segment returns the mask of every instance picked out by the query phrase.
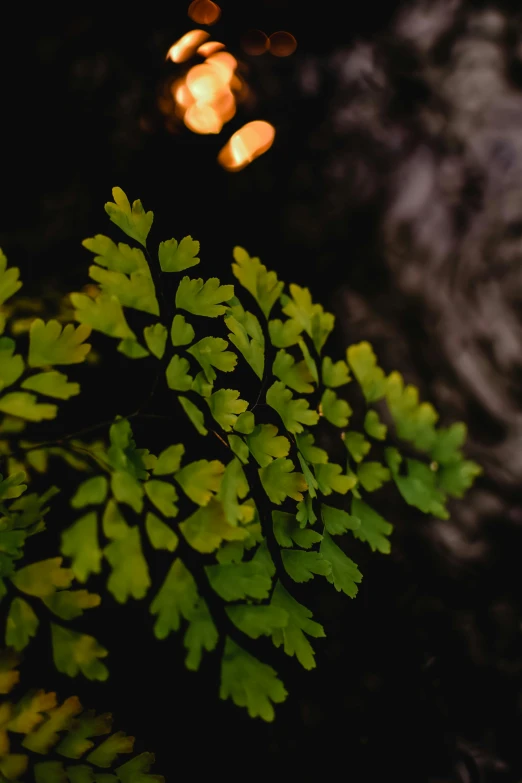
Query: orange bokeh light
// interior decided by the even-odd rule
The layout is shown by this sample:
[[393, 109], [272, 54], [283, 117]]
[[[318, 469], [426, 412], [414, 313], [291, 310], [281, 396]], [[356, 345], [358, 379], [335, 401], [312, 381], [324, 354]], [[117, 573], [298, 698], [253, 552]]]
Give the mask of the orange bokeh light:
[[253, 121], [245, 125], [236, 132], [232, 136], [220, 152], [218, 156], [218, 161], [227, 171], [234, 172], [239, 171], [265, 152], [272, 146], [275, 136], [275, 128], [270, 123], [263, 121]]
[[207, 57], [225, 48], [225, 46], [223, 43], [216, 41], [208, 41], [203, 44], [197, 49], [197, 53], [202, 56]]
[[238, 64], [236, 59], [229, 52], [221, 51], [209, 56], [205, 63], [214, 68], [217, 73], [224, 83], [229, 84], [233, 76]]
[[294, 53], [297, 47], [297, 42], [295, 38], [291, 33], [284, 31], [280, 31], [272, 34], [269, 39], [269, 46], [272, 54], [278, 57], [285, 57]]
[[210, 37], [206, 31], [200, 30], [192, 30], [187, 33], [171, 46], [167, 54], [166, 59], [170, 59], [176, 63], [184, 62], [194, 55], [199, 47]]
[[212, 25], [218, 21], [221, 15], [221, 10], [219, 6], [211, 0], [193, 0], [190, 4], [188, 10], [188, 15], [196, 24]]
[[270, 48], [269, 40], [265, 33], [260, 30], [253, 29], [246, 32], [241, 38], [241, 47], [246, 54], [254, 56], [260, 55], [266, 52]]
[[188, 108], [184, 116], [185, 125], [191, 130], [200, 134], [216, 134], [220, 132], [222, 128], [223, 122], [217, 111], [213, 107], [206, 103], [197, 102]]
[[222, 78], [220, 73], [213, 67], [204, 63], [191, 68], [186, 77], [186, 86], [196, 100], [202, 102], [210, 102], [216, 94], [226, 86], [226, 82]]

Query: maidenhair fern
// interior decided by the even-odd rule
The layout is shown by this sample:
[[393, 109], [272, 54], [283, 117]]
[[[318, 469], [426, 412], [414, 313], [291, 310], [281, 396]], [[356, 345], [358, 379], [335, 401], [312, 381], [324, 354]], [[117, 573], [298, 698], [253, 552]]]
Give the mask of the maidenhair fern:
[[[295, 583], [324, 580], [353, 599], [363, 575], [348, 553], [353, 536], [384, 555], [390, 551], [391, 524], [375, 509], [372, 494], [392, 482], [406, 503], [425, 513], [446, 519], [448, 497], [461, 498], [481, 469], [462, 455], [465, 426], [437, 427], [437, 414], [398, 373], [384, 374], [368, 342], [350, 346], [342, 359], [323, 353], [335, 319], [299, 285], [286, 286], [256, 258], [236, 246], [232, 271], [238, 286], [185, 273], [199, 264], [199, 243], [190, 237], [161, 241], [156, 255], [146, 247], [154, 216], [116, 187], [106, 209], [111, 221], [138, 245], [130, 246], [100, 234], [82, 243], [93, 255], [90, 292], [70, 295], [77, 326], [35, 318], [30, 325], [27, 356], [17, 352], [14, 338], [0, 336], [0, 452], [4, 466], [0, 487], [0, 581], [6, 652], [0, 664], [0, 685], [6, 694], [17, 681], [16, 657], [49, 622], [54, 666], [64, 674], [102, 681], [108, 677], [108, 652], [101, 641], [67, 624], [103, 602], [103, 595], [88, 591], [90, 577], [101, 574], [117, 603], [147, 600], [158, 640], [182, 632], [188, 669], [197, 670], [204, 654], [221, 655], [220, 696], [270, 722], [287, 693], [274, 668], [263, 660], [256, 642], [262, 635], [308, 670], [314, 668], [314, 640], [326, 635], [321, 624], [295, 596]], [[132, 740], [119, 732], [94, 745], [93, 739], [111, 731], [109, 718], [84, 712], [75, 696], [58, 705], [55, 695], [41, 692], [1, 705], [0, 770], [5, 779], [16, 780], [25, 773], [31, 754], [39, 754], [33, 768], [36, 781], [161, 780], [148, 774], [152, 756], [144, 753], [121, 765], [116, 757], [132, 750]], [[80, 363], [89, 355], [92, 329], [116, 340], [116, 349], [138, 365], [145, 359], [153, 391], [164, 385], [168, 392], [156, 414], [167, 422], [185, 419], [195, 435], [188, 443], [172, 442], [173, 426], [164, 430], [164, 444], [157, 455], [135, 440], [131, 421], [141, 413], [114, 417], [105, 438], [87, 443], [72, 435], [46, 442], [30, 439], [26, 423], [56, 418], [59, 406], [80, 392], [80, 384], [59, 368]], [[61, 487], [70, 497], [71, 519], [61, 534], [61, 552], [42, 561], [28, 562], [23, 549], [27, 538], [43, 532], [56, 486], [39, 495], [26, 490], [33, 470], [44, 474], [53, 455], [89, 474], [76, 488]], [[21, 288], [17, 271], [0, 255], [0, 306]], [[163, 551], [165, 566], [160, 588], [151, 595], [151, 567], [146, 553]], [[142, 313], [139, 330], [128, 323], [132, 309]], [[12, 736], [21, 735], [16, 752], [11, 750]], [[5, 333], [9, 321], [4, 313], [0, 326]], [[95, 769], [111, 769], [111, 775], [98, 774]], [[41, 760], [53, 748], [53, 761]]]

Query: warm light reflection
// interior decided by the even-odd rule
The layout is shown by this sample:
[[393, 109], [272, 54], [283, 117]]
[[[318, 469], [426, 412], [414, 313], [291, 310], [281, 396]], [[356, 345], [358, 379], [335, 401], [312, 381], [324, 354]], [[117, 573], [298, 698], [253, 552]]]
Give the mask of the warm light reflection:
[[212, 67], [206, 64], [201, 64], [191, 68], [186, 77], [186, 85], [188, 89], [197, 101], [211, 102], [213, 98], [226, 84], [221, 75]]
[[263, 121], [253, 121], [245, 125], [233, 135], [218, 155], [218, 162], [228, 171], [239, 171], [270, 148], [274, 140], [275, 134], [275, 129], [270, 123]]
[[[220, 132], [224, 123], [228, 122], [236, 114], [236, 93], [244, 93], [244, 83], [234, 74], [238, 64], [236, 59], [229, 53], [220, 49], [212, 51], [206, 58], [205, 62], [193, 66], [183, 79], [175, 81], [170, 90], [175, 104], [175, 113], [182, 118], [189, 129], [199, 134], [215, 134]], [[209, 42], [221, 46], [218, 42]]]
[[223, 43], [216, 41], [208, 41], [200, 46], [196, 52], [202, 56], [207, 57], [225, 48], [225, 46]]
[[269, 40], [265, 33], [260, 30], [253, 29], [246, 32], [241, 38], [241, 47], [246, 54], [254, 56], [260, 55], [266, 52], [270, 48]]
[[177, 81], [173, 86], [173, 96], [175, 100], [182, 108], [186, 109], [196, 101], [194, 97], [186, 85], [183, 81]]
[[228, 84], [231, 80], [237, 67], [237, 60], [229, 53], [224, 51], [220, 51], [208, 57], [206, 61], [206, 64], [210, 65], [216, 72], [222, 80]]
[[206, 31], [200, 30], [191, 30], [171, 46], [167, 54], [166, 59], [170, 59], [176, 63], [184, 62], [194, 55], [199, 47], [210, 37]]
[[202, 24], [210, 26], [217, 22], [221, 14], [221, 10], [219, 6], [211, 0], [194, 0], [190, 4], [188, 10], [188, 15], [192, 20], [198, 24]]
[[269, 39], [270, 52], [274, 55], [280, 57], [285, 57], [294, 53], [297, 47], [297, 42], [295, 38], [291, 33], [284, 31], [280, 31], [272, 34]]
[[188, 108], [184, 116], [185, 125], [191, 130], [197, 133], [204, 134], [215, 134], [219, 133], [222, 127], [223, 123], [217, 111], [209, 104], [197, 102]]

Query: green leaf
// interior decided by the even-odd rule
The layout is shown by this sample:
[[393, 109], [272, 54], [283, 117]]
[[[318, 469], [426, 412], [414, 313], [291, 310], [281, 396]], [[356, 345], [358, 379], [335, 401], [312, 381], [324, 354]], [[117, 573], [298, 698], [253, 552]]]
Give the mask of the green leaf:
[[387, 428], [381, 421], [378, 413], [374, 410], [370, 410], [367, 411], [364, 422], [364, 428], [367, 434], [376, 439], [383, 440], [386, 438]]
[[101, 602], [101, 598], [98, 594], [90, 593], [86, 590], [62, 590], [54, 593], [42, 599], [45, 605], [56, 615], [64, 620], [70, 620], [83, 615], [85, 609], [93, 608], [99, 606]]
[[259, 424], [255, 428], [251, 435], [247, 436], [246, 441], [250, 451], [260, 466], [265, 467], [275, 458], [279, 458], [286, 457], [290, 450], [290, 443], [288, 439], [282, 435], [278, 435], [278, 428], [270, 424]]
[[245, 411], [244, 413], [240, 414], [234, 426], [235, 431], [247, 435], [252, 434], [254, 430], [255, 426], [255, 419], [254, 414], [250, 411]]
[[[36, 729], [30, 733], [26, 735], [22, 743], [23, 747], [36, 753], [43, 754], [49, 753], [60, 738], [59, 732], [67, 730], [72, 726], [74, 716], [81, 712], [82, 708], [78, 698], [74, 696], [67, 699], [63, 704], [47, 710], [46, 719], [40, 723]], [[38, 778], [35, 769], [35, 777]]]
[[195, 332], [192, 326], [186, 320], [184, 316], [180, 314], [176, 314], [173, 319], [171, 327], [171, 341], [174, 346], [181, 346], [189, 344], [194, 340]]
[[297, 511], [296, 518], [303, 529], [308, 523], [313, 525], [317, 519], [316, 515], [313, 508], [313, 500], [311, 494], [308, 492], [305, 496], [304, 500], [299, 502], [297, 505]]
[[335, 392], [330, 389], [325, 389], [321, 401], [321, 409], [322, 413], [329, 422], [338, 427], [345, 428], [348, 424], [349, 418], [353, 411], [350, 406], [345, 400], [338, 398]]
[[214, 551], [221, 545], [222, 541], [245, 540], [249, 535], [246, 529], [230, 523], [226, 518], [223, 504], [220, 500], [212, 499], [207, 505], [200, 508], [187, 519], [179, 524], [179, 528], [192, 548], [202, 553], [209, 553]]
[[373, 509], [361, 500], [354, 497], [352, 501], [351, 509], [352, 515], [360, 519], [361, 524], [358, 529], [353, 531], [354, 536], [363, 542], [367, 542], [373, 551], [378, 551], [384, 554], [388, 554], [391, 550], [391, 544], [387, 537], [393, 532], [393, 526], [389, 523]]
[[191, 400], [179, 394], [178, 399], [188, 417], [200, 435], [207, 436], [208, 431], [204, 425], [204, 414]]
[[166, 377], [168, 388], [178, 391], [186, 391], [190, 390], [194, 379], [187, 372], [190, 368], [189, 361], [183, 357], [176, 355], [174, 355], [170, 360], [166, 370]]
[[127, 323], [122, 307], [117, 297], [102, 293], [94, 299], [84, 294], [74, 292], [69, 295], [75, 310], [74, 316], [84, 329], [94, 329], [111, 337], [123, 339], [136, 339], [136, 336]]
[[227, 465], [224, 472], [218, 496], [223, 505], [225, 516], [228, 521], [231, 525], [244, 524], [251, 522], [254, 516], [254, 507], [249, 502], [241, 504], [238, 501], [245, 498], [249, 491], [249, 486], [239, 460], [233, 458]]
[[440, 488], [453, 497], [459, 498], [463, 497], [467, 489], [471, 487], [476, 477], [482, 474], [483, 470], [479, 464], [469, 460], [462, 460], [451, 464], [447, 464], [442, 466], [438, 474]]
[[192, 385], [191, 390], [203, 397], [208, 398], [212, 394], [214, 383], [208, 381], [203, 371], [199, 371], [196, 375], [193, 381]]
[[345, 511], [325, 504], [321, 504], [321, 516], [326, 529], [330, 535], [341, 535], [350, 530], [356, 530], [360, 528], [362, 522], [358, 518], [349, 514]]
[[119, 352], [131, 359], [138, 359], [145, 358], [150, 355], [146, 348], [143, 347], [136, 339], [126, 338], [119, 343], [117, 349]]
[[201, 661], [203, 649], [209, 652], [215, 649], [219, 638], [219, 635], [208, 609], [206, 602], [201, 598], [189, 613], [189, 624], [184, 636], [184, 645], [187, 650], [187, 655], [185, 660], [185, 664], [188, 669], [192, 671], [198, 671]]
[[453, 463], [462, 460], [462, 455], [460, 448], [464, 445], [467, 434], [467, 426], [462, 422], [453, 423], [449, 428], [441, 428], [437, 430], [437, 436], [436, 441], [430, 453], [431, 459], [440, 464]]
[[243, 248], [236, 246], [233, 251], [235, 263], [232, 264], [232, 271], [243, 287], [249, 291], [257, 302], [265, 317], [268, 318], [271, 310], [283, 290], [284, 284], [278, 281], [276, 273], [272, 271], [268, 272], [266, 266], [261, 263], [259, 258], [250, 256]]
[[104, 554], [111, 566], [112, 570], [107, 582], [107, 587], [112, 594], [119, 603], [125, 603], [130, 596], [137, 600], [142, 599], [146, 594], [151, 584], [147, 562], [143, 555], [139, 527], [128, 527], [127, 535], [112, 541], [104, 550]]
[[236, 455], [243, 465], [247, 464], [249, 460], [249, 451], [248, 447], [242, 438], [236, 435], [232, 434], [227, 436], [228, 442], [231, 449], [235, 456]]
[[304, 339], [300, 338], [298, 342], [299, 347], [303, 355], [305, 363], [307, 366], [313, 379], [317, 383], [319, 383], [319, 376], [316, 362], [313, 358]]
[[300, 433], [304, 429], [303, 425], [312, 426], [318, 422], [319, 416], [317, 412], [310, 409], [308, 401], [301, 398], [294, 400], [291, 391], [285, 387], [282, 382], [276, 381], [268, 390], [266, 396], [266, 401], [280, 416], [286, 429], [292, 433]]
[[238, 349], [256, 374], [259, 379], [262, 380], [264, 369], [264, 338], [262, 330], [257, 317], [251, 313], [246, 311], [239, 304], [231, 307], [228, 312], [225, 322], [230, 331], [228, 337], [233, 345]]
[[328, 576], [331, 570], [331, 564], [324, 558], [320, 552], [312, 551], [306, 551], [291, 549], [283, 549], [281, 552], [284, 566], [289, 575], [294, 581], [299, 583], [306, 582], [313, 578], [315, 574]]
[[132, 248], [128, 245], [123, 243], [115, 244], [112, 239], [103, 235], [96, 235], [95, 237], [84, 240], [82, 244], [85, 248], [96, 254], [94, 261], [101, 266], [113, 271], [126, 274], [130, 274], [136, 271], [140, 271], [150, 275], [149, 267], [142, 250], [138, 248]]
[[122, 753], [128, 753], [132, 752], [134, 745], [134, 737], [127, 736], [121, 731], [114, 733], [105, 740], [88, 755], [86, 760], [90, 763], [102, 768], [109, 768], [113, 763], [118, 755]]
[[320, 551], [322, 555], [331, 565], [331, 571], [327, 576], [328, 581], [332, 584], [338, 592], [342, 591], [347, 595], [352, 598], [357, 594], [358, 590], [357, 584], [362, 581], [362, 575], [355, 563], [349, 558], [345, 554], [326, 531], [323, 540], [321, 544]]
[[346, 384], [351, 381], [347, 364], [341, 360], [334, 363], [329, 356], [324, 356], [322, 363], [321, 375], [323, 384], [330, 388], [336, 388]]
[[317, 352], [320, 353], [325, 343], [327, 338], [333, 329], [335, 320], [333, 315], [325, 311], [321, 305], [313, 303], [311, 298], [310, 291], [295, 284], [290, 284], [289, 288], [290, 290], [291, 298], [286, 296], [282, 297], [283, 305], [283, 312], [300, 323], [303, 328], [312, 339]]
[[25, 471], [21, 471], [11, 475], [4, 479], [0, 473], [0, 498], [7, 499], [18, 498], [24, 493], [27, 488], [27, 484], [23, 483], [27, 478]]
[[104, 511], [102, 522], [103, 532], [106, 537], [110, 539], [114, 539], [124, 537], [127, 533], [128, 527], [125, 521], [125, 519], [115, 501], [111, 498], [108, 502]]
[[155, 286], [148, 269], [131, 273], [130, 277], [120, 272], [105, 269], [93, 264], [89, 269], [89, 275], [99, 286], [103, 294], [117, 298], [123, 307], [130, 307], [159, 317], [159, 306], [156, 296]]
[[178, 546], [178, 537], [170, 527], [153, 513], [148, 512], [145, 521], [146, 531], [151, 544], [156, 550], [164, 549], [173, 553]]
[[[164, 783], [164, 778], [161, 776], [147, 774], [155, 759], [154, 755], [150, 753], [141, 753], [116, 769], [119, 779], [123, 783]], [[95, 783], [106, 783], [99, 776]], [[107, 783], [116, 783], [116, 781], [107, 781]]]
[[0, 249], [0, 305], [2, 305], [22, 287], [22, 282], [18, 280], [19, 274], [19, 269], [15, 267], [7, 268], [7, 259], [3, 252]]
[[85, 583], [91, 573], [97, 574], [101, 572], [102, 552], [98, 543], [98, 531], [97, 514], [94, 510], [79, 518], [75, 523], [62, 533], [61, 553], [72, 559], [71, 568], [74, 575], [78, 581]]
[[328, 455], [326, 451], [314, 445], [314, 436], [310, 433], [305, 433], [296, 435], [297, 448], [303, 457], [308, 463], [316, 465], [328, 462]]
[[310, 393], [315, 390], [311, 382], [314, 380], [305, 360], [297, 363], [296, 363], [293, 357], [284, 350], [280, 350], [277, 354], [272, 369], [273, 374], [289, 387], [300, 393]]
[[144, 328], [144, 338], [147, 346], [150, 351], [156, 358], [161, 359], [164, 355], [168, 333], [166, 327], [160, 323], [155, 324]]
[[199, 264], [200, 260], [197, 256], [200, 249], [200, 245], [199, 241], [193, 240], [191, 236], [186, 236], [178, 243], [176, 239], [171, 239], [160, 243], [158, 254], [160, 266], [163, 272], [179, 272]]
[[407, 475], [400, 475], [396, 469], [397, 463], [393, 461], [393, 452], [388, 450], [386, 455], [393, 471], [393, 478], [398, 489], [403, 498], [408, 504], [418, 508], [425, 513], [430, 514], [442, 519], [446, 519], [450, 516], [445, 507], [445, 495], [438, 485], [438, 473], [429, 466], [417, 460], [406, 459]]
[[111, 481], [111, 489], [114, 496], [117, 501], [129, 505], [137, 514], [141, 513], [143, 506], [143, 495], [144, 491], [141, 483], [129, 473], [122, 471], [116, 471], [112, 474]]
[[248, 406], [248, 402], [239, 398], [239, 391], [231, 389], [219, 389], [210, 396], [207, 400], [209, 406], [213, 417], [222, 428], [227, 432], [232, 430], [236, 423], [239, 415], [245, 412]]
[[53, 419], [57, 416], [57, 406], [54, 404], [43, 404], [37, 403], [36, 395], [25, 392], [12, 392], [0, 397], [0, 410], [7, 414], [31, 421], [39, 421]]
[[88, 680], [106, 680], [109, 674], [108, 669], [99, 659], [108, 656], [108, 651], [100, 645], [94, 637], [61, 627], [55, 623], [51, 623], [53, 655], [55, 665], [58, 671], [71, 677], [75, 676], [81, 672]]
[[217, 493], [220, 487], [225, 467], [220, 461], [216, 460], [210, 461], [203, 459], [188, 464], [176, 473], [175, 477], [186, 495], [195, 503], [201, 506], [207, 505], [213, 497], [213, 493]]
[[362, 487], [368, 492], [372, 492], [380, 488], [386, 482], [390, 480], [390, 471], [380, 463], [375, 461], [359, 463], [357, 470], [357, 476]]
[[144, 483], [144, 489], [147, 496], [151, 502], [161, 513], [165, 517], [170, 518], [177, 517], [178, 509], [174, 502], [178, 499], [175, 487], [171, 483], [153, 479]]
[[133, 438], [131, 426], [128, 419], [117, 417], [116, 421], [111, 425], [109, 433], [110, 435], [111, 445], [107, 453], [108, 460], [110, 465], [114, 470], [126, 472], [135, 478], [142, 479], [148, 479], [148, 469], [155, 464], [156, 459], [145, 449], [137, 449], [136, 444]]
[[384, 372], [377, 364], [377, 360], [372, 348], [368, 342], [364, 341], [358, 344], [350, 346], [347, 350], [347, 360], [363, 392], [365, 398], [368, 403], [377, 401], [385, 396], [387, 389], [387, 384]]
[[264, 599], [268, 597], [271, 586], [271, 579], [263, 565], [258, 562], [252, 560], [247, 562], [228, 563], [206, 566], [205, 568], [210, 584], [217, 594], [225, 601], [234, 601], [249, 598]]
[[318, 488], [318, 484], [312, 471], [305, 459], [302, 456], [298, 451], [298, 459], [302, 469], [305, 480], [307, 484], [309, 494], [311, 498], [315, 498], [317, 495], [316, 491]]
[[312, 620], [312, 612], [294, 599], [278, 581], [272, 597], [272, 606], [284, 610], [288, 618], [287, 622], [284, 626], [275, 629], [272, 635], [273, 644], [278, 648], [283, 644], [284, 653], [290, 656], [295, 656], [301, 665], [308, 670], [315, 668], [315, 653], [305, 634], [315, 638], [322, 638], [326, 635], [322, 626], [318, 623]]
[[50, 371], [36, 374], [29, 377], [24, 380], [21, 385], [22, 388], [32, 390], [44, 395], [60, 399], [67, 399], [80, 393], [80, 387], [79, 383], [69, 383], [66, 375], [57, 371]]
[[92, 347], [88, 344], [83, 343], [89, 337], [91, 329], [83, 323], [75, 328], [73, 324], [68, 324], [63, 327], [57, 320], [51, 320], [46, 323], [41, 318], [36, 318], [31, 324], [29, 332], [29, 347], [28, 366], [33, 367], [40, 367], [50, 365], [64, 365], [82, 363]]
[[82, 508], [88, 505], [99, 505], [105, 501], [108, 489], [108, 482], [106, 476], [100, 475], [88, 479], [81, 483], [71, 501], [71, 506], [76, 509]]
[[271, 635], [274, 631], [282, 629], [287, 625], [288, 619], [288, 613], [281, 607], [273, 605], [236, 604], [225, 608], [227, 613], [234, 624], [244, 633], [252, 638], [256, 639], [263, 635]]
[[198, 594], [194, 579], [181, 560], [177, 558], [173, 563], [166, 577], [162, 586], [151, 604], [150, 609], [151, 614], [158, 615], [154, 628], [154, 633], [158, 639], [164, 639], [173, 631], [179, 630], [182, 616], [189, 621], [193, 613], [198, 600]]
[[24, 369], [24, 360], [20, 354], [13, 355], [16, 346], [15, 341], [8, 337], [0, 337], [0, 391], [11, 385], [22, 375]]
[[287, 693], [275, 670], [271, 667], [262, 663], [235, 644], [231, 639], [227, 636], [222, 661], [220, 695], [221, 699], [231, 698], [237, 706], [246, 707], [251, 718], [259, 717], [268, 722], [274, 721], [275, 713], [272, 704], [281, 703], [286, 699]]
[[6, 645], [20, 651], [26, 647], [32, 637], [36, 635], [39, 620], [29, 604], [23, 598], [15, 597], [11, 603], [6, 623], [5, 642]]
[[57, 557], [30, 564], [18, 570], [11, 576], [11, 580], [16, 587], [22, 592], [28, 595], [43, 598], [53, 593], [57, 589], [68, 588], [72, 582], [73, 576], [73, 571], [69, 569], [61, 568], [63, 558]]
[[371, 443], [367, 441], [362, 433], [355, 431], [347, 431], [344, 435], [344, 439], [347, 449], [354, 461], [358, 463], [361, 462], [371, 449]]
[[393, 371], [387, 379], [386, 392], [386, 401], [395, 424], [398, 436], [402, 439], [409, 441], [418, 449], [424, 451], [431, 451], [437, 443], [438, 436], [435, 426], [438, 419], [438, 414], [430, 403], [419, 403], [419, 393], [417, 388], [411, 385], [405, 386], [401, 374]]
[[115, 203], [109, 202], [105, 204], [105, 209], [111, 220], [126, 234], [137, 241], [144, 246], [153, 221], [153, 212], [145, 212], [140, 200], [134, 201], [131, 208], [130, 202], [122, 189], [118, 187], [112, 188], [112, 193]]
[[309, 550], [314, 544], [322, 540], [322, 535], [315, 531], [309, 528], [302, 529], [298, 523], [295, 515], [289, 513], [278, 511], [273, 511], [272, 516], [274, 532], [277, 541], [281, 547], [292, 547], [294, 542], [298, 546]]
[[221, 338], [211, 337], [205, 337], [190, 347], [187, 352], [191, 354], [201, 366], [209, 382], [214, 381], [217, 376], [214, 367], [224, 372], [229, 372], [233, 371], [237, 363], [237, 357], [235, 353], [225, 350], [228, 346], [227, 341]]
[[357, 484], [357, 480], [355, 477], [343, 474], [341, 466], [334, 463], [326, 463], [313, 465], [320, 492], [325, 495], [329, 495], [333, 491], [341, 494], [345, 494]]
[[264, 467], [259, 469], [259, 474], [262, 485], [270, 500], [277, 505], [281, 504], [288, 496], [297, 501], [303, 500], [303, 493], [308, 487], [305, 479], [302, 473], [294, 472], [294, 463], [289, 459], [281, 458], [274, 460]]
[[211, 278], [205, 281], [200, 278], [193, 280], [186, 276], [180, 282], [176, 294], [175, 303], [177, 308], [183, 309], [195, 315], [210, 317], [216, 317], [224, 314], [227, 308], [221, 303], [228, 302], [234, 295], [234, 285], [225, 285], [221, 286], [218, 278]]
[[[89, 710], [81, 713], [67, 733], [63, 737], [60, 743], [57, 747], [57, 752], [65, 758], [78, 760], [89, 750], [95, 745], [88, 737], [101, 736], [110, 732], [112, 724], [112, 716], [108, 713], [100, 715], [95, 715], [93, 710]], [[77, 783], [83, 783], [82, 780]]]
[[270, 340], [273, 345], [278, 348], [287, 348], [297, 343], [303, 330], [302, 325], [294, 319], [290, 318], [283, 321], [277, 319], [269, 321], [268, 325]]
[[175, 473], [179, 470], [181, 464], [181, 460], [185, 452], [185, 446], [181, 443], [179, 444], [174, 444], [169, 446], [160, 453], [153, 469], [153, 475], [171, 475]]

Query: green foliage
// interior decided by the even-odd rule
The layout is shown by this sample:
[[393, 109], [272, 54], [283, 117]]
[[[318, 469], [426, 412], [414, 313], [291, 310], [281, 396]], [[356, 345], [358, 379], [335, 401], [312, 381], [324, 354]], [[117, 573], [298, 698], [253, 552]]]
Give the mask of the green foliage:
[[[4, 642], [11, 650], [24, 650], [43, 629], [50, 637], [55, 668], [66, 675], [104, 681], [109, 673], [104, 643], [81, 629], [84, 612], [95, 610], [110, 594], [117, 603], [146, 600], [158, 640], [181, 631], [189, 670], [198, 670], [204, 653], [222, 655], [220, 695], [267, 721], [274, 718], [274, 707], [288, 695], [275, 670], [255, 655], [262, 635], [308, 670], [315, 666], [313, 641], [326, 635], [322, 626], [293, 594], [293, 583], [303, 583], [305, 592], [321, 581], [353, 598], [363, 575], [348, 553], [354, 537], [380, 553], [389, 553], [392, 524], [375, 511], [373, 498], [385, 483], [421, 512], [446, 518], [448, 497], [462, 497], [481, 469], [462, 455], [466, 429], [459, 424], [437, 429], [437, 414], [398, 373], [384, 374], [369, 343], [349, 346], [345, 361], [323, 353], [335, 319], [300, 286], [286, 284], [242, 248], [235, 248], [232, 272], [240, 285], [179, 275], [199, 262], [199, 243], [191, 238], [161, 242], [157, 252], [145, 248], [154, 216], [116, 187], [106, 209], [113, 223], [144, 249], [97, 235], [83, 244], [95, 257], [88, 274], [99, 284], [94, 293], [74, 293], [70, 296], [78, 326], [35, 318], [30, 326], [27, 356], [16, 352], [16, 339], [0, 336], [0, 448], [5, 464], [0, 480], [0, 598], [5, 609]], [[35, 780], [143, 782], [162, 779], [148, 774], [152, 757], [144, 753], [121, 765], [118, 756], [132, 751], [132, 740], [119, 731], [96, 745], [93, 739], [110, 732], [107, 717], [84, 713], [75, 696], [58, 706], [54, 696], [41, 693], [27, 701], [0, 704], [0, 773], [9, 781], [25, 776], [30, 754], [54, 753], [52, 760], [31, 757]], [[41, 442], [26, 433], [28, 423], [54, 419], [61, 405], [80, 392], [80, 384], [54, 367], [84, 362], [91, 351], [87, 339], [93, 330], [116, 340], [116, 349], [132, 361], [145, 357], [151, 373], [151, 398], [158, 388], [167, 406], [158, 405], [154, 417], [165, 420], [160, 454], [136, 446], [132, 420], [141, 416], [141, 408], [126, 417], [116, 416], [100, 440], [85, 444], [75, 434]], [[38, 561], [26, 556], [25, 539], [43, 531], [55, 487], [40, 495], [26, 492], [34, 472], [45, 473], [56, 456], [87, 476], [63, 486], [72, 514], [60, 524], [60, 554]], [[0, 306], [20, 288], [18, 274], [0, 254]], [[0, 686], [7, 692], [17, 679], [11, 652], [0, 667]], [[151, 596], [151, 574], [161, 567], [148, 558], [158, 550], [165, 564], [156, 593]], [[10, 754], [9, 731], [22, 733], [27, 754]], [[140, 312], [143, 345], [126, 321], [132, 310]], [[159, 289], [165, 273], [177, 288], [169, 302]], [[192, 428], [192, 438], [179, 443], [179, 417]], [[258, 391], [252, 400], [242, 384], [247, 377], [250, 385], [258, 378]], [[403, 458], [400, 448], [405, 442], [416, 453]], [[100, 586], [95, 594], [87, 588], [93, 575]], [[334, 450], [343, 456], [340, 463], [329, 459]], [[92, 770], [110, 770], [110, 778]]]

